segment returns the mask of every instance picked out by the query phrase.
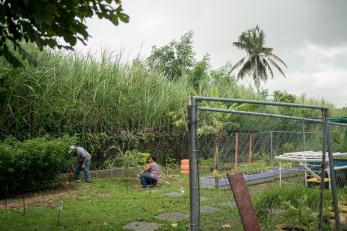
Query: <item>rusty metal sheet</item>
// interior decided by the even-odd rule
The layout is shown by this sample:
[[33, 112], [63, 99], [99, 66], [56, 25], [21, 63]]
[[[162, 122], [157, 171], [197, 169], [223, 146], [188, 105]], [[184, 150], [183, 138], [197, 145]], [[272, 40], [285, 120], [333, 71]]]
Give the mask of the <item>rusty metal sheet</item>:
[[243, 176], [243, 173], [238, 172], [231, 174], [227, 174], [236, 203], [241, 219], [243, 226], [245, 231], [261, 231], [260, 226], [257, 219], [256, 214], [255, 208], [253, 206], [249, 192]]

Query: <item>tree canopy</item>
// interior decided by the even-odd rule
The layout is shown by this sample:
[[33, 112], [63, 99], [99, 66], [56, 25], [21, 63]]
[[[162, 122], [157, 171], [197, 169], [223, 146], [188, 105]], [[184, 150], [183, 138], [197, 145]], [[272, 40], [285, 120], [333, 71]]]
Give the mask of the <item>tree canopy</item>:
[[276, 55], [272, 53], [273, 49], [274, 48], [264, 47], [265, 40], [265, 36], [264, 31], [259, 28], [257, 25], [256, 27], [248, 30], [242, 33], [239, 37], [238, 41], [233, 43], [233, 45], [242, 50], [246, 51], [247, 55], [236, 63], [231, 70], [234, 70], [241, 67], [238, 73], [237, 78], [242, 79], [248, 75], [252, 75], [256, 88], [259, 93], [260, 87], [260, 82], [267, 80], [269, 76], [273, 78], [273, 72], [271, 66], [275, 67], [284, 77], [285, 75], [280, 65], [287, 67], [284, 61]]
[[179, 41], [175, 40], [170, 42], [170, 43], [158, 48], [159, 47], [153, 46], [151, 55], [147, 58], [148, 64], [151, 69], [157, 69], [163, 71], [168, 78], [172, 80], [179, 78], [183, 73], [187, 73], [194, 66], [196, 62], [195, 57], [194, 59], [195, 54], [193, 50], [193, 40], [192, 42], [193, 32], [191, 31], [186, 33], [181, 37]]
[[86, 19], [95, 15], [100, 19], [105, 19], [110, 21], [117, 26], [120, 21], [126, 23], [129, 21], [129, 16], [123, 12], [121, 0], [28, 0], [2, 0], [0, 3], [0, 56], [4, 56], [6, 60], [15, 66], [21, 65], [18, 55], [32, 63], [36, 63], [21, 45], [21, 41], [34, 43], [42, 50], [44, 47], [72, 49], [79, 40], [83, 45], [90, 36], [87, 30]]

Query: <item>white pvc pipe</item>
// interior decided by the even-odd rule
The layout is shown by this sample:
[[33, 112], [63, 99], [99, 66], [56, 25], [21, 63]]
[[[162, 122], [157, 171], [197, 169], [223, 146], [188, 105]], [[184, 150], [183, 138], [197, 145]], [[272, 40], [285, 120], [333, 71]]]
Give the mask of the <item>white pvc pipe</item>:
[[[326, 170], [328, 175], [329, 183], [329, 189], [331, 189], [331, 183], [330, 170], [328, 167]], [[325, 177], [324, 180], [323, 182], [325, 182]]]
[[[305, 170], [305, 176], [304, 174], [305, 180], [305, 185], [307, 188], [307, 172], [306, 168], [304, 168]], [[304, 163], [305, 167], [306, 165], [306, 160]]]

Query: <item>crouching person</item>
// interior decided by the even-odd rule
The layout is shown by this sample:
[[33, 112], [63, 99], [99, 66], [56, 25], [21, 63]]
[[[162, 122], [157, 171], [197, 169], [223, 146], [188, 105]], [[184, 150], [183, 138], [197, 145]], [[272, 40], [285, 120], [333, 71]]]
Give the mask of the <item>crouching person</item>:
[[90, 176], [90, 172], [91, 156], [83, 147], [79, 147], [73, 145], [69, 147], [69, 152], [77, 157], [77, 163], [74, 171], [75, 179], [75, 180], [79, 182], [80, 180], [80, 172], [81, 170], [84, 171], [84, 177], [86, 182], [90, 183], [91, 181]]
[[148, 166], [139, 174], [140, 178], [140, 182], [142, 186], [142, 188], [152, 187], [156, 187], [160, 169], [160, 168], [158, 164], [156, 162], [156, 157], [151, 155], [148, 160]]

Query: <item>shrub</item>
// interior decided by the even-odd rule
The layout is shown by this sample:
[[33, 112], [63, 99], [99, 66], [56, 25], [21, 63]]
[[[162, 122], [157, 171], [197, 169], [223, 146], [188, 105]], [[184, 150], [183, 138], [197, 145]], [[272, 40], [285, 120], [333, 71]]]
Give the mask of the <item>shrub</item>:
[[30, 139], [23, 142], [12, 139], [3, 141], [0, 145], [0, 184], [4, 190], [0, 190], [0, 196], [4, 196], [7, 188], [9, 194], [15, 194], [38, 190], [46, 187], [53, 183], [56, 178], [57, 174], [67, 170], [72, 159], [68, 153], [68, 146], [76, 143], [76, 138], [65, 136], [64, 137], [52, 139], [45, 137]]
[[[314, 211], [318, 211], [319, 199], [319, 188], [309, 188], [302, 186], [292, 186], [288, 187], [285, 186], [281, 187], [271, 187], [258, 194], [255, 195], [254, 200], [257, 216], [267, 230], [273, 230], [276, 222], [275, 220], [281, 220], [288, 224], [295, 224], [305, 228], [314, 225], [315, 217]], [[331, 196], [329, 192], [325, 192], [325, 206], [328, 206]], [[278, 214], [281, 210], [283, 214]]]

